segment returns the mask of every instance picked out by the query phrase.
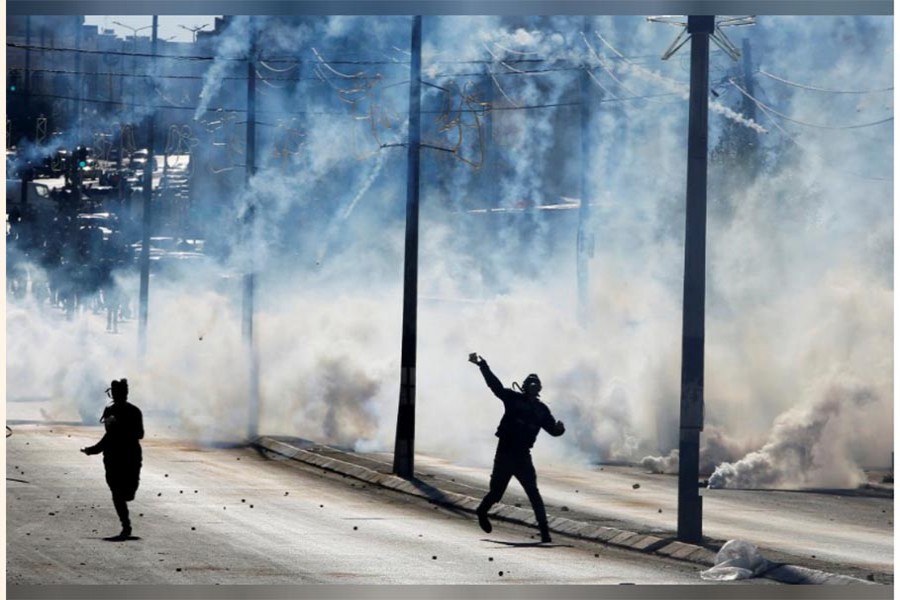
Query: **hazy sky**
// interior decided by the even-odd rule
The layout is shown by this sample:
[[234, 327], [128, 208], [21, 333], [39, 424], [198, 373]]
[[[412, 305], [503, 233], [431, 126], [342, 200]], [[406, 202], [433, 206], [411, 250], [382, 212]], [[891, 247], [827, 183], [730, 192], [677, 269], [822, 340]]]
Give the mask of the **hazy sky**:
[[[180, 15], [169, 16], [161, 15], [159, 19], [159, 38], [175, 41], [190, 41], [194, 38], [192, 32], [179, 26], [181, 25], [190, 29], [194, 29], [204, 24], [209, 25], [203, 30], [207, 31], [212, 30], [215, 16], [202, 16]], [[132, 36], [132, 30], [118, 25], [113, 22], [117, 21], [136, 29], [147, 27], [147, 29], [137, 33], [142, 36], [149, 36], [151, 32], [149, 27], [152, 23], [152, 16], [148, 15], [102, 16], [90, 15], [85, 17], [88, 25], [97, 25], [102, 29], [113, 29], [119, 37]]]

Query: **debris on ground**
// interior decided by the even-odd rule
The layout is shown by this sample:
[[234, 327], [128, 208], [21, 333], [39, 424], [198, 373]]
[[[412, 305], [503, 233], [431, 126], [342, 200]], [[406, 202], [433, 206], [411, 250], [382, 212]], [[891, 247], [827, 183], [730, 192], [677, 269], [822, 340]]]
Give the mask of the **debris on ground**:
[[762, 557], [755, 545], [742, 540], [730, 540], [717, 552], [713, 567], [700, 573], [701, 579], [709, 581], [730, 581], [755, 577], [767, 569], [769, 565], [768, 561]]

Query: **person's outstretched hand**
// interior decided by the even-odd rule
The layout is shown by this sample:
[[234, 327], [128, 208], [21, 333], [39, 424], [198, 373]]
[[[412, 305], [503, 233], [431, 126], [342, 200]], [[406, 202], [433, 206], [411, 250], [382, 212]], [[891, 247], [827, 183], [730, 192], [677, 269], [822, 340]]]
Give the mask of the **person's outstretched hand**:
[[560, 435], [561, 435], [565, 432], [565, 428], [564, 424], [561, 420], [557, 420], [556, 427], [559, 432], [560, 430]]
[[483, 358], [474, 352], [473, 352], [469, 354], [468, 360], [474, 364], [479, 366], [486, 362]]

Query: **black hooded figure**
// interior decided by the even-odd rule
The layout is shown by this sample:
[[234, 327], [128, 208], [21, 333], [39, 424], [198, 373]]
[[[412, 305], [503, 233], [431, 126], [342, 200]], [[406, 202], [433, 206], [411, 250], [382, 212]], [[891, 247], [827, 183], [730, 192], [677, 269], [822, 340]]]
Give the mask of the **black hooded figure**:
[[495, 435], [499, 438], [490, 480], [490, 489], [476, 511], [481, 528], [488, 533], [493, 529], [487, 515], [491, 507], [501, 499], [511, 478], [515, 476], [522, 486], [532, 505], [541, 534], [541, 541], [546, 543], [551, 541], [544, 504], [536, 483], [536, 473], [530, 452], [541, 428], [553, 436], [561, 436], [565, 431], [564, 424], [554, 418], [549, 409], [538, 397], [542, 387], [537, 374], [529, 374], [524, 381], [521, 391], [505, 388], [482, 357], [473, 352], [468, 359], [478, 366], [489, 388], [504, 403], [505, 411]]
[[96, 445], [82, 448], [81, 451], [89, 455], [103, 453], [106, 481], [111, 491], [115, 508], [122, 525], [122, 530], [118, 537], [126, 540], [132, 532], [127, 503], [134, 499], [138, 487], [142, 458], [142, 451], [139, 441], [144, 435], [141, 409], [127, 402], [128, 390], [127, 379], [113, 380], [107, 393], [112, 399], [112, 403], [106, 406], [100, 421], [104, 423], [106, 433]]

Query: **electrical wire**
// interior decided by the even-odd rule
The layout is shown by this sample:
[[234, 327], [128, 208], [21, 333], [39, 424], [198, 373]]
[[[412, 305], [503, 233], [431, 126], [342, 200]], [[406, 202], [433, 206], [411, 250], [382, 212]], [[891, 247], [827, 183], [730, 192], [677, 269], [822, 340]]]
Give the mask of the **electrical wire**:
[[834, 130], [846, 130], [864, 128], [879, 125], [893, 121], [893, 117], [889, 117], [878, 121], [860, 124], [841, 126], [824, 125], [811, 123], [795, 119], [786, 115], [763, 103], [751, 95], [734, 81], [733, 77], [729, 82], [762, 110], [775, 115], [785, 120], [796, 124], [819, 129]]
[[755, 70], [762, 75], [790, 86], [813, 91], [838, 94], [866, 94], [887, 92], [895, 90], [893, 86], [887, 88], [868, 90], [843, 90], [831, 89], [807, 85], [795, 82], [777, 76], [760, 69]]

